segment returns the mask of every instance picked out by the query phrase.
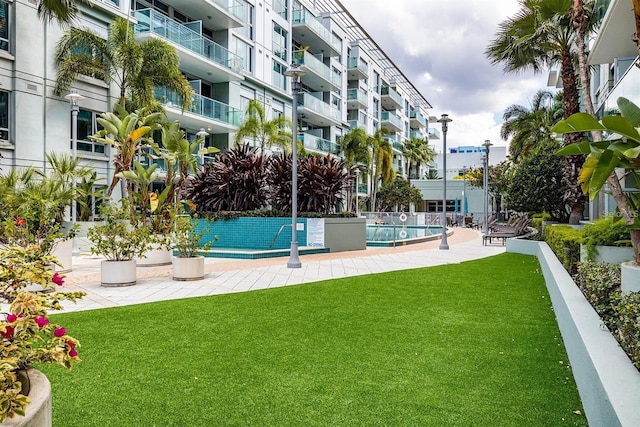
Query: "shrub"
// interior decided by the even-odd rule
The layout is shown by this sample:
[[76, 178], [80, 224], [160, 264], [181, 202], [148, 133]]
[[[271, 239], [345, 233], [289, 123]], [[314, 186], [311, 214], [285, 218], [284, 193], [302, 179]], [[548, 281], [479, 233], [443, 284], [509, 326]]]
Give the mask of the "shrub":
[[537, 232], [535, 235], [535, 240], [544, 240], [544, 222], [552, 219], [551, 215], [547, 213], [537, 213], [532, 215], [531, 226], [537, 230]]
[[581, 237], [580, 231], [570, 226], [552, 226], [545, 228], [545, 240], [557, 257], [562, 263], [567, 270], [571, 274], [575, 273], [575, 269], [579, 258], [580, 243]]
[[599, 219], [592, 223], [585, 225], [581, 232], [581, 243], [586, 247], [588, 258], [591, 259], [596, 252], [596, 245], [609, 246], [631, 246], [630, 235], [628, 226], [619, 218], [608, 216]]
[[581, 290], [587, 299], [598, 313], [608, 327], [614, 327], [612, 319], [615, 313], [614, 306], [619, 302], [621, 286], [620, 266], [616, 264], [598, 263], [590, 261], [586, 261], [578, 264], [574, 280]]
[[625, 350], [636, 367], [640, 369], [640, 292], [623, 294], [619, 302], [615, 307], [616, 325], [616, 332], [617, 338], [624, 350]]

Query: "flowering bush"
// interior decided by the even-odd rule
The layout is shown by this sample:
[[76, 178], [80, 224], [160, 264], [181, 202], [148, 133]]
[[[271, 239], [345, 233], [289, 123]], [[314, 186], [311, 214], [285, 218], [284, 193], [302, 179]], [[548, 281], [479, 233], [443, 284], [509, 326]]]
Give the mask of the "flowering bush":
[[[200, 251], [207, 251], [213, 244], [213, 242], [200, 243], [204, 235], [204, 231], [197, 231], [193, 219], [189, 216], [180, 216], [176, 219], [174, 235], [175, 250], [179, 258], [188, 258], [198, 256]], [[217, 241], [217, 235], [213, 238]]]
[[[64, 283], [63, 277], [51, 270], [50, 265], [56, 261], [54, 257], [44, 254], [38, 245], [23, 246], [11, 246], [0, 250], [0, 300], [3, 312], [0, 316], [0, 422], [18, 415], [24, 415], [29, 399], [22, 391], [22, 382], [18, 379], [17, 371], [26, 369], [36, 363], [50, 363], [59, 364], [69, 369], [79, 360], [78, 353], [79, 342], [67, 333], [66, 328], [51, 322], [48, 316], [48, 310], [62, 310], [61, 300], [74, 301], [83, 296], [84, 292], [57, 292], [56, 288]], [[42, 287], [42, 291], [29, 292], [24, 289], [35, 285]]]

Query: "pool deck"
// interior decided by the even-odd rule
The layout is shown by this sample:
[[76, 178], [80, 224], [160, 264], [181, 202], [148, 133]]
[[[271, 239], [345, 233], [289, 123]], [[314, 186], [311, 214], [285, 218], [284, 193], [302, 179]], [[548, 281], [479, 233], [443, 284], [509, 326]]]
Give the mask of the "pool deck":
[[76, 303], [65, 303], [65, 311], [74, 311], [104, 308], [175, 299], [231, 293], [300, 284], [330, 279], [455, 263], [482, 258], [502, 253], [506, 250], [502, 245], [482, 245], [482, 234], [472, 229], [454, 228], [454, 233], [448, 237], [449, 250], [439, 250], [440, 240], [395, 247], [370, 247], [365, 250], [331, 253], [300, 255], [302, 267], [297, 269], [287, 268], [288, 255], [284, 257], [246, 260], [237, 259], [205, 258], [205, 278], [197, 281], [174, 281], [171, 276], [172, 266], [146, 267], [137, 267], [137, 285], [125, 287], [101, 287], [100, 282], [100, 261], [104, 258], [90, 255], [73, 256], [73, 271], [65, 274], [64, 290], [72, 291], [81, 290], [88, 294]]

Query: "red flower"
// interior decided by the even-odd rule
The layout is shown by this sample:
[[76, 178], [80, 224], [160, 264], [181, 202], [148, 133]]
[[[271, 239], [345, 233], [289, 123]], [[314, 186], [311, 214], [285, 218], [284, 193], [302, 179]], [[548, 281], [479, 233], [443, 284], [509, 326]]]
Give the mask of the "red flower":
[[8, 314], [6, 317], [6, 321], [10, 323], [12, 323], [16, 321], [18, 317], [14, 314]]
[[69, 341], [67, 341], [66, 344], [68, 345], [70, 349], [68, 353], [68, 354], [70, 357], [74, 357], [78, 356], [78, 353], [75, 348], [75, 344], [73, 342]]
[[35, 319], [36, 324], [40, 327], [38, 328], [42, 328], [50, 322], [45, 316], [40, 316]]
[[195, 210], [196, 209], [196, 205], [192, 203], [192, 204], [189, 205], [189, 207], [191, 210]]
[[58, 275], [60, 274], [56, 272], [53, 276], [52, 279], [53, 282], [59, 286], [61, 286], [64, 284], [64, 280], [62, 276]]
[[14, 331], [14, 327], [10, 326], [6, 326], [4, 332], [0, 333], [4, 338], [9, 339], [13, 336]]
[[17, 226], [20, 227], [24, 226], [26, 223], [26, 219], [24, 218], [17, 218], [16, 223]]
[[61, 337], [65, 335], [66, 333], [66, 329], [63, 327], [59, 328], [56, 328], [54, 331], [54, 336], [57, 337]]

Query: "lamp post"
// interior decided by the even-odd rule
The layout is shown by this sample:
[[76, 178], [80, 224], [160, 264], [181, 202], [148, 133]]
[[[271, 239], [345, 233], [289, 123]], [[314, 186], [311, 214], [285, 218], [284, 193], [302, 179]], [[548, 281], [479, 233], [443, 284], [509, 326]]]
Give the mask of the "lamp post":
[[297, 131], [297, 118], [298, 94], [301, 87], [300, 78], [306, 74], [305, 70], [301, 68], [300, 64], [292, 63], [285, 72], [285, 75], [291, 77], [291, 84], [293, 100], [292, 101], [292, 131], [293, 135], [292, 152], [292, 193], [291, 197], [292, 203], [292, 236], [290, 252], [290, 257], [287, 263], [287, 268], [301, 268], [302, 264], [299, 258], [297, 236], [297, 144], [298, 140]]
[[462, 202], [462, 213], [463, 211], [462, 220], [462, 225], [464, 229], [466, 226], [466, 173], [467, 171], [465, 166], [462, 167], [463, 177], [463, 181]]
[[356, 169], [355, 174], [356, 174], [355, 187], [355, 205], [356, 217], [359, 217], [359, 195], [358, 197], [359, 189], [359, 178], [361, 171], [358, 169]]
[[442, 124], [443, 142], [443, 188], [442, 211], [442, 218], [441, 222], [442, 228], [442, 233], [441, 242], [439, 248], [441, 250], [448, 250], [449, 246], [447, 240], [447, 232], [446, 225], [447, 227], [446, 214], [446, 156], [447, 138], [446, 138], [448, 127], [448, 123], [452, 121], [448, 116], [448, 114], [442, 114], [440, 119], [437, 120]]
[[[76, 91], [78, 90], [71, 90], [71, 92], [64, 97], [70, 101], [71, 121], [71, 133], [72, 155], [73, 160], [75, 161], [77, 157], [77, 135], [78, 123], [79, 101], [85, 98]], [[71, 222], [72, 226], [75, 225], [77, 218], [77, 202], [75, 199], [75, 188], [76, 186], [75, 177], [73, 177], [72, 188], [73, 186], [74, 197], [71, 208]], [[75, 239], [73, 239], [73, 247], [72, 251], [75, 255], [77, 252], [77, 248], [75, 244]]]
[[490, 147], [494, 144], [491, 144], [489, 140], [485, 140], [485, 141], [482, 145], [485, 149], [485, 154], [483, 157], [484, 167], [483, 172], [484, 208], [483, 233], [486, 234], [488, 233], [488, 197], [489, 171], [488, 167], [489, 163], [489, 157]]
[[201, 153], [200, 155], [201, 167], [204, 167], [204, 152], [201, 151], [204, 149], [205, 139], [209, 134], [210, 133], [206, 132], [204, 128], [201, 128], [196, 134], [197, 139], [198, 138], [202, 138], [202, 140], [199, 145], [199, 150]]

